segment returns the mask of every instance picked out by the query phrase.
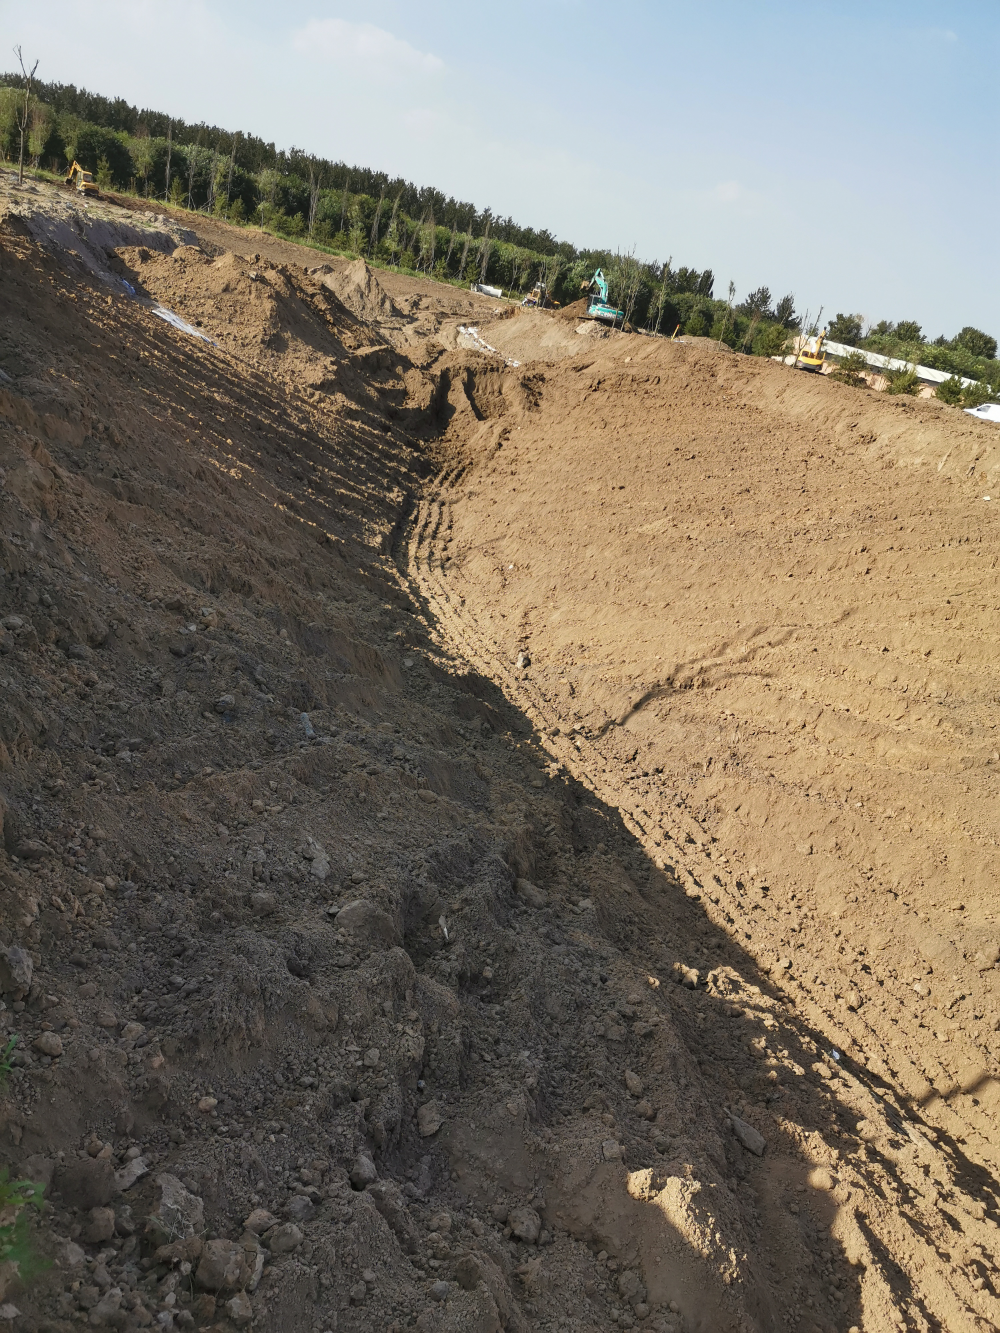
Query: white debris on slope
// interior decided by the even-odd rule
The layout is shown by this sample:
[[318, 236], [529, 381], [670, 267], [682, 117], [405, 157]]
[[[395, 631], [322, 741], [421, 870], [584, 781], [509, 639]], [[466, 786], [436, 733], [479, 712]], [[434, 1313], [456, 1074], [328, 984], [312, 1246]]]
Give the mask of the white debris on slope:
[[467, 338], [475, 349], [483, 351], [495, 356], [502, 357], [506, 366], [513, 368], [519, 367], [520, 361], [511, 358], [503, 357], [502, 353], [487, 343], [481, 337], [477, 328], [470, 326], [460, 325], [458, 331], [460, 336]]

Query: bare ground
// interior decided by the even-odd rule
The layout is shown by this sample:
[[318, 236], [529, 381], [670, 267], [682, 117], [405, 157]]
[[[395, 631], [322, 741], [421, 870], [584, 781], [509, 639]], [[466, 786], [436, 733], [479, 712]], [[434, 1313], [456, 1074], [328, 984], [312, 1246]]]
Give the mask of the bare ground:
[[[210, 220], [79, 206], [64, 192], [7, 190], [0, 234], [0, 569], [1, 1018], [20, 1041], [2, 1102], [1, 1154], [14, 1172], [48, 1184], [34, 1242], [55, 1264], [30, 1286], [8, 1284], [17, 1330], [73, 1326], [440, 1330], [988, 1329], [996, 1319], [997, 975], [993, 571], [993, 429], [933, 403], [896, 402], [696, 344], [595, 333], [546, 312], [511, 312], [473, 294], [333, 260]], [[497, 355], [472, 350], [459, 328], [474, 324]], [[203, 337], [169, 327], [159, 303]]]

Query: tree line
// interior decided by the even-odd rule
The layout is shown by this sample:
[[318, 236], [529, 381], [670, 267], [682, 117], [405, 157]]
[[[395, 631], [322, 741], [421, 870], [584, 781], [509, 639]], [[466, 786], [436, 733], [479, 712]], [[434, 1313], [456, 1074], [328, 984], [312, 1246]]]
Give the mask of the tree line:
[[[634, 326], [669, 334], [712, 337], [736, 349], [761, 355], [778, 355], [800, 323], [791, 294], [776, 300], [764, 285], [737, 302], [732, 284], [725, 300], [714, 296], [714, 273], [601, 249], [583, 249], [438, 191], [371, 169], [323, 159], [294, 147], [286, 151], [257, 137], [203, 123], [195, 124], [67, 84], [35, 82], [29, 120], [27, 147], [35, 166], [61, 172], [74, 160], [93, 173], [101, 189], [127, 191], [220, 216], [232, 222], [265, 227], [283, 236], [445, 279], [491, 283], [519, 296], [541, 280], [552, 297], [563, 305], [578, 300], [597, 267], [603, 269], [609, 281], [611, 300]], [[25, 102], [22, 76], [0, 74], [0, 154], [10, 157], [18, 131], [18, 109]]]

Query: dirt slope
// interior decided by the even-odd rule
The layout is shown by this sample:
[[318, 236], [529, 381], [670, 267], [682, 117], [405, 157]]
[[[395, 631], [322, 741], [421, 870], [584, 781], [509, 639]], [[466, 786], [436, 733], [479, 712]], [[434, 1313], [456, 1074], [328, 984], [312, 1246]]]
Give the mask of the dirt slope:
[[[505, 315], [470, 293], [347, 265], [205, 219], [175, 248], [174, 221], [68, 219], [65, 195], [9, 191], [0, 234], [0, 625], [0, 984], [17, 1067], [0, 1090], [0, 1155], [16, 1174], [46, 1182], [53, 1205], [33, 1234], [56, 1265], [29, 1289], [6, 1283], [16, 1332], [74, 1326], [459, 1331], [642, 1328], [671, 1333], [994, 1327], [996, 950], [989, 813], [997, 762], [990, 713], [991, 428], [928, 404], [894, 404], [712, 349], [594, 333], [537, 311]], [[32, 217], [47, 210], [73, 229], [84, 264]], [[499, 357], [463, 349], [457, 330], [474, 322]], [[202, 337], [163, 323], [160, 305]]]
[[[994, 433], [938, 405], [887, 400], [712, 349], [617, 337], [563, 362], [504, 372], [483, 365], [453, 390], [454, 423], [442, 456], [448, 474], [414, 528], [413, 553], [448, 640], [459, 642], [470, 663], [494, 675], [548, 736], [550, 753], [622, 811], [652, 860], [677, 872], [711, 921], [789, 993], [798, 1017], [855, 1063], [897, 1110], [879, 1129], [868, 1111], [824, 1136], [857, 1173], [865, 1202], [842, 1207], [837, 1225], [863, 1213], [871, 1285], [879, 1253], [918, 1275], [901, 1304], [916, 1326], [959, 1327], [962, 1306], [992, 1323], [1000, 1009], [994, 813], [1000, 768], [995, 713], [996, 634], [991, 575], [1000, 553], [990, 492], [998, 473]], [[763, 1097], [732, 1066], [720, 1075], [727, 1100], [767, 1123], [802, 1122], [800, 1095], [810, 1064], [773, 1050], [770, 1090]], [[528, 355], [539, 335], [515, 320], [483, 332], [503, 353]], [[689, 941], [682, 961], [703, 969], [715, 964], [719, 937]], [[782, 1188], [777, 1162], [754, 1183], [767, 1199]], [[830, 1106], [832, 1126], [851, 1103], [837, 1092]]]

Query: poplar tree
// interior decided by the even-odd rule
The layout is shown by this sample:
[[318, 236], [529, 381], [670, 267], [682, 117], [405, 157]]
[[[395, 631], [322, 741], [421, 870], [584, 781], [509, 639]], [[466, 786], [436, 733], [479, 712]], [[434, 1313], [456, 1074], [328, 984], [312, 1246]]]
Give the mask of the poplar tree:
[[454, 247], [456, 237], [457, 225], [457, 213], [453, 218], [453, 222], [447, 251], [445, 259], [445, 269], [447, 270]]
[[17, 123], [20, 134], [18, 181], [19, 185], [23, 184], [23, 174], [25, 139], [29, 121], [32, 82], [39, 63], [37, 58], [29, 73], [26, 69], [22, 53], [22, 49], [19, 44], [14, 49], [19, 61], [25, 85], [23, 108], [19, 108], [17, 115]]
[[381, 192], [376, 210], [369, 245], [368, 252], [369, 258], [373, 255], [378, 242], [379, 226], [379, 222], [385, 194], [385, 186], [383, 186]]
[[169, 201], [170, 191], [172, 148], [172, 119], [168, 122], [167, 153], [165, 168], [165, 185], [164, 202]]

